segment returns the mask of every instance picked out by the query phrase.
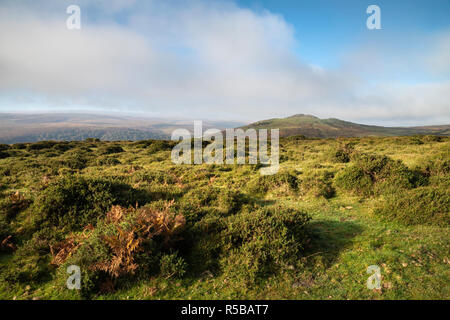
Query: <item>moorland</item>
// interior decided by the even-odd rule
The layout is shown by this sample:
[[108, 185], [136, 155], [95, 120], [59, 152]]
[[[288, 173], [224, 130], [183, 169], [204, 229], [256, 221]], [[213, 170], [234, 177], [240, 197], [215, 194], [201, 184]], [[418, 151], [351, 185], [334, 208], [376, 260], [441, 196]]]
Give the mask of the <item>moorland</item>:
[[[432, 135], [416, 136], [312, 139], [297, 135], [280, 139], [280, 169], [276, 175], [260, 176], [259, 165], [174, 165], [169, 157], [175, 141], [152, 140], [113, 142], [90, 139], [68, 142], [48, 141], [0, 145], [0, 299], [450, 299], [449, 275], [450, 138]], [[81, 269], [81, 290], [69, 290], [66, 286], [67, 268], [75, 264]], [[366, 269], [372, 265], [380, 266], [381, 289], [368, 289], [366, 283], [369, 276]]]

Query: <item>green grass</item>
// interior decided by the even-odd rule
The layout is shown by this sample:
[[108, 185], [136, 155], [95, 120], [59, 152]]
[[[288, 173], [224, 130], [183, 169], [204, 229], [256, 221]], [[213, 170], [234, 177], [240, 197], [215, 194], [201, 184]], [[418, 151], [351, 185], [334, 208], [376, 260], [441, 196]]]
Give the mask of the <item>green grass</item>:
[[[0, 237], [10, 233], [18, 251], [4, 249], [0, 256], [0, 299], [83, 299], [79, 292], [66, 289], [64, 271], [51, 266], [43, 278], [27, 281], [12, 280], [6, 275], [17, 267], [18, 254], [26, 255], [28, 251], [19, 249], [31, 238], [34, 242], [30, 257], [52, 258], [45, 246], [70, 233], [35, 223], [42, 195], [52, 196], [49, 191], [59, 179], [69, 176], [82, 177], [88, 181], [111, 179], [126, 187], [126, 194], [108, 191], [118, 204], [126, 205], [130, 196], [141, 200], [138, 205], [155, 208], [174, 198], [173, 210], [187, 218], [186, 236], [169, 249], [177, 252], [185, 261], [186, 272], [178, 277], [168, 277], [166, 272], [154, 271], [117, 280], [114, 293], [94, 292], [89, 298], [96, 299], [450, 299], [450, 287], [448, 211], [438, 222], [425, 217], [412, 224], [400, 217], [405, 214], [420, 215], [423, 204], [408, 207], [403, 196], [425, 187], [448, 191], [448, 167], [440, 159], [449, 159], [450, 138], [442, 138], [442, 142], [418, 137], [394, 137], [389, 138], [349, 138], [318, 140], [282, 139], [280, 154], [284, 157], [278, 175], [262, 179], [254, 165], [173, 165], [170, 160], [170, 149], [160, 144], [89, 142], [69, 143], [70, 151], [61, 151], [53, 146], [38, 150], [34, 148], [6, 150], [11, 156], [0, 160], [0, 199], [5, 205], [0, 208], [5, 215], [10, 195], [18, 191], [29, 204], [3, 218], [8, 229], [0, 230]], [[196, 231], [241, 219], [248, 229], [254, 226], [245, 215], [261, 209], [288, 214], [287, 207], [310, 216], [299, 253], [289, 253], [285, 264], [276, 264], [246, 285], [243, 280], [248, 274], [245, 268], [232, 272], [225, 267], [233, 255], [244, 262], [245, 254], [271, 254], [267, 236], [272, 230], [270, 226], [258, 225], [265, 234], [253, 233], [253, 237], [261, 236], [261, 242], [245, 242], [249, 247], [228, 248], [232, 243], [215, 237], [216, 232], [204, 233]], [[374, 154], [401, 161], [410, 171], [417, 170], [426, 180], [427, 186], [406, 185], [404, 190], [389, 190], [388, 195], [378, 193], [360, 194], [340, 188], [335, 182], [335, 175], [356, 163], [353, 157], [347, 164], [336, 160], [330, 154], [349, 142], [357, 154]], [[370, 290], [365, 286], [369, 275], [365, 272], [370, 265], [381, 266], [382, 290]], [[396, 215], [379, 215], [378, 209], [386, 204], [386, 196], [399, 199], [401, 205], [393, 206]], [[99, 162], [105, 151], [118, 145], [125, 151], [108, 155], [118, 161]], [[212, 252], [214, 245], [226, 254], [208, 255], [208, 260], [195, 260], [199, 254]], [[84, 166], [70, 166], [74, 152], [82, 153]], [[319, 192], [323, 185], [334, 189], [333, 193]], [[442, 206], [449, 208], [448, 198], [441, 197]], [[284, 240], [273, 235], [273, 241], [280, 241], [280, 249]], [[103, 219], [104, 215], [95, 211], [96, 219]], [[83, 213], [91, 207], [83, 204]], [[77, 209], [70, 206], [72, 215]]]

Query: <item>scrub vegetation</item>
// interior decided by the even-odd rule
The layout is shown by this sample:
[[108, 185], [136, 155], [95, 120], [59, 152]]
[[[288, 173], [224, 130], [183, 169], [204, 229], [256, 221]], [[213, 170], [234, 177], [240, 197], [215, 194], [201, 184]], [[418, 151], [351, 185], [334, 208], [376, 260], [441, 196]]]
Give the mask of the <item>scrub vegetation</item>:
[[[280, 139], [280, 171], [273, 176], [260, 176], [259, 165], [174, 165], [169, 157], [174, 141], [148, 140], [132, 142], [110, 142], [93, 139], [70, 142], [43, 141], [29, 144], [0, 144], [0, 299], [373, 299], [450, 299], [449, 237], [450, 181], [450, 138], [433, 136], [309, 139], [303, 136], [294, 136]], [[72, 264], [81, 268], [81, 290], [70, 290], [66, 287], [67, 269]], [[366, 285], [369, 265], [379, 265], [382, 278], [381, 289], [368, 289]]]

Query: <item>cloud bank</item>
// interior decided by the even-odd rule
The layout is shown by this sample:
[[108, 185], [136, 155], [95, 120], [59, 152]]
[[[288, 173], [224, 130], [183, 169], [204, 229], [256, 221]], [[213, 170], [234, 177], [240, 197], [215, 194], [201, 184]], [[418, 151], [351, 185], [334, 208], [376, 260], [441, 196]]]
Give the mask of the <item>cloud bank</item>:
[[[386, 58], [372, 51], [362, 50], [347, 53], [348, 60], [339, 68], [328, 70], [310, 64], [302, 59], [296, 35], [308, 30], [296, 30], [281, 16], [268, 11], [253, 11], [229, 2], [190, 1], [183, 3], [171, 1], [116, 1], [43, 1], [36, 4], [31, 1], [5, 1], [0, 4], [0, 111], [35, 105], [59, 111], [80, 107], [102, 111], [114, 110], [147, 112], [159, 115], [216, 119], [256, 120], [299, 113], [308, 113], [323, 117], [336, 117], [348, 120], [405, 124], [450, 123], [450, 89], [448, 57], [450, 33], [436, 37], [435, 45], [412, 62], [438, 76], [437, 80], [414, 83], [386, 80], [374, 71], [376, 82], [370, 77], [372, 64], [376, 70], [387, 63]], [[65, 8], [72, 3], [78, 4], [82, 11], [82, 30], [67, 30]], [[398, 60], [392, 65], [401, 69]]]

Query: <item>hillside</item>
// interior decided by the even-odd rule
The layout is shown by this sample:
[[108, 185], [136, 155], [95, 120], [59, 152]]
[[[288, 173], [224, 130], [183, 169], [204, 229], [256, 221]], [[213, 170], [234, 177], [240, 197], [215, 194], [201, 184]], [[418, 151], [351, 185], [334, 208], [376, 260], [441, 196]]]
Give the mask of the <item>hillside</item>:
[[[273, 176], [260, 176], [259, 165], [176, 165], [170, 160], [174, 141], [150, 140], [135, 142], [76, 141], [72, 142], [39, 142], [30, 144], [0, 145], [0, 299], [342, 299], [450, 299], [449, 264], [449, 217], [450, 195], [449, 137], [407, 137], [320, 139], [280, 138], [280, 170]], [[68, 290], [67, 285], [67, 267], [79, 265], [82, 276], [79, 290]], [[381, 281], [379, 289], [367, 288], [368, 267], [373, 265], [380, 267]]]
[[[0, 113], [0, 143], [5, 143], [9, 144], [16, 143], [34, 142], [47, 140], [66, 141], [80, 141], [89, 138], [95, 138], [105, 141], [125, 141], [129, 140], [133, 141], [151, 139], [170, 139], [171, 132], [178, 128], [185, 128], [192, 131], [193, 122], [189, 120], [154, 118], [119, 115], [114, 116], [99, 114], [65, 113], [16, 114], [10, 113]], [[221, 129], [239, 126], [244, 123], [238, 122], [216, 121], [204, 121], [203, 125], [204, 129], [213, 128]]]
[[327, 138], [346, 137], [381, 136], [399, 136], [422, 135], [450, 135], [450, 125], [412, 127], [384, 127], [380, 126], [364, 125], [350, 122], [332, 118], [328, 119], [321, 119], [311, 115], [298, 114], [285, 118], [277, 118], [260, 121], [241, 127], [244, 129], [252, 128], [257, 129], [274, 129], [279, 128], [281, 137], [297, 135], [303, 135], [307, 137]]
[[[81, 141], [87, 138], [95, 138], [105, 141], [134, 141], [152, 139], [170, 139], [171, 133], [178, 128], [185, 128], [192, 131], [193, 127], [193, 120], [187, 120], [138, 117], [134, 116], [69, 113], [13, 114], [9, 113], [0, 113], [0, 143], [27, 143], [50, 140], [61, 141]], [[203, 130], [212, 128], [221, 129], [240, 127], [245, 129], [250, 128], [260, 129], [265, 128], [270, 129], [279, 128], [281, 137], [297, 135], [303, 135], [307, 137], [324, 138], [347, 137], [380, 136], [439, 135], [450, 135], [450, 125], [415, 127], [387, 127], [364, 125], [336, 119], [322, 119], [309, 115], [296, 115], [286, 118], [278, 118], [260, 121], [244, 126], [242, 122], [232, 121], [203, 121]]]

